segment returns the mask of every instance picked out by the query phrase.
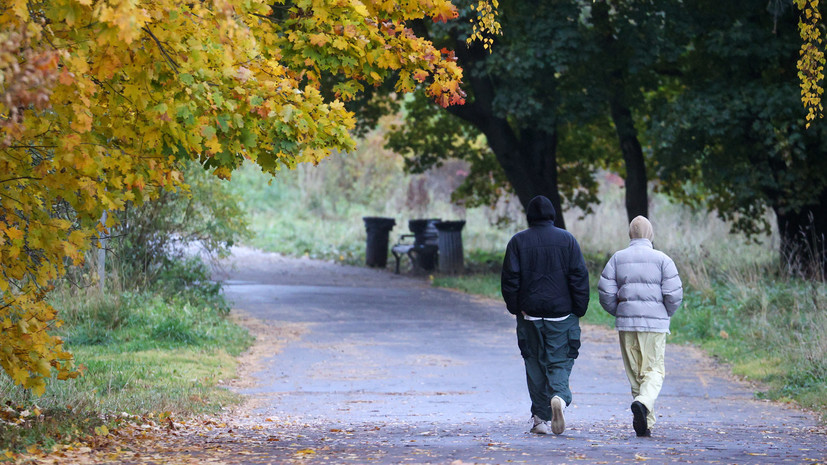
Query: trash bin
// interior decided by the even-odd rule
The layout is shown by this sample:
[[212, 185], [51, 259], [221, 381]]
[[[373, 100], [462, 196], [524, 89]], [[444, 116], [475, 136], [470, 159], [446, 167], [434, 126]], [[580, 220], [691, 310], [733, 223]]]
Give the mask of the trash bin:
[[460, 221], [442, 221], [434, 225], [438, 231], [439, 267], [439, 272], [453, 274], [464, 272], [463, 246], [462, 243], [462, 230], [465, 224], [464, 220]]
[[434, 225], [440, 221], [439, 217], [431, 219], [417, 219], [409, 220], [409, 229], [414, 235], [414, 245], [412, 251], [415, 260], [414, 264], [415, 268], [424, 271], [433, 271], [436, 267], [438, 248], [438, 232]]
[[391, 218], [375, 217], [363, 217], [367, 234], [366, 245], [366, 266], [383, 268], [387, 265], [389, 238], [389, 234], [395, 225], [395, 219]]

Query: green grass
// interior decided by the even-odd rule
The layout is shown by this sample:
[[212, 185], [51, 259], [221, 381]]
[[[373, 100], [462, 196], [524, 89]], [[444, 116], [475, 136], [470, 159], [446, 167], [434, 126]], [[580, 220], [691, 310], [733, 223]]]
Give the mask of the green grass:
[[819, 412], [823, 420], [827, 420], [827, 315], [827, 285], [779, 277], [768, 274], [749, 282], [736, 284], [718, 279], [712, 281], [711, 288], [701, 291], [688, 287], [683, 307], [672, 319], [672, 342], [697, 344], [713, 355], [730, 364], [735, 374], [764, 383], [767, 388], [758, 393], [759, 397], [785, 401], [793, 400], [805, 407]]
[[[240, 397], [219, 386], [218, 381], [233, 378], [236, 367], [235, 357], [248, 347], [252, 340], [248, 332], [228, 319], [228, 309], [215, 284], [203, 280], [182, 285], [173, 279], [147, 290], [102, 293], [95, 289], [80, 290], [75, 288], [60, 289], [54, 293], [52, 303], [66, 323], [58, 332], [74, 355], [76, 364], [83, 366], [83, 376], [65, 381], [50, 380], [45, 394], [39, 399], [12, 383], [6, 375], [0, 375], [0, 396], [9, 408], [2, 415], [7, 422], [0, 424], [0, 449], [20, 450], [33, 445], [46, 449], [53, 444], [69, 442], [90, 434], [100, 425], [116, 426], [123, 414], [136, 415], [164, 412], [177, 416], [217, 412], [224, 406], [238, 402]], [[20, 413], [30, 412], [19, 425], [10, 425], [20, 419]], [[32, 414], [36, 409], [42, 412], [40, 416]]]
[[[793, 401], [818, 413], [823, 421], [827, 421], [827, 316], [827, 285], [785, 278], [766, 268], [761, 274], [757, 270], [746, 279], [723, 279], [725, 275], [711, 279], [710, 288], [699, 289], [686, 285], [683, 305], [672, 319], [669, 342], [695, 344], [730, 365], [734, 374], [763, 383], [764, 389], [756, 393], [758, 397], [784, 401]], [[494, 271], [458, 276], [434, 276], [433, 286], [453, 289], [501, 300], [499, 272]], [[589, 308], [582, 322], [612, 327], [615, 319], [600, 307], [596, 290], [599, 276], [598, 257], [586, 257], [590, 265], [591, 295]]]
[[458, 276], [449, 276], [435, 275], [431, 283], [437, 287], [453, 289], [467, 293], [492, 298], [501, 298], [500, 291], [500, 279], [499, 275], [491, 273], [478, 273]]

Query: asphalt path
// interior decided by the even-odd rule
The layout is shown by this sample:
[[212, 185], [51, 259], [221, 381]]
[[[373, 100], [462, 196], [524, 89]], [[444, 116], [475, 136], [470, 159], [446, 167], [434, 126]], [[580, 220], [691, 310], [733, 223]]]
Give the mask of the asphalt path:
[[430, 287], [426, 279], [394, 275], [386, 271], [289, 258], [239, 248], [225, 274], [224, 291], [236, 310], [261, 320], [265, 339], [279, 327], [303, 326], [303, 335], [287, 343], [278, 353], [267, 354], [239, 391], [252, 399], [248, 413], [228, 426], [199, 435], [192, 449], [221, 454], [223, 463], [499, 463], [545, 464], [550, 463], [824, 463], [827, 456], [827, 438], [812, 415], [785, 405], [754, 399], [752, 386], [732, 379], [726, 370], [692, 347], [667, 345], [667, 375], [657, 406], [658, 421], [651, 438], [637, 438], [631, 426], [630, 395], [614, 330], [584, 325], [582, 349], [571, 377], [574, 404], [566, 410], [566, 430], [561, 436], [530, 434], [530, 407], [522, 362], [516, 342], [514, 317], [508, 314], [501, 302]]

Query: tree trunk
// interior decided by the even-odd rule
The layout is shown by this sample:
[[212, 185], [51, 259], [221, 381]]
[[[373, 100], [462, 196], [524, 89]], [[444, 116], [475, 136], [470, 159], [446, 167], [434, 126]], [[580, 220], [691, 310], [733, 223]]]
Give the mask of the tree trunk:
[[[525, 209], [532, 198], [538, 195], [544, 195], [551, 201], [556, 211], [555, 225], [561, 228], [566, 228], [559, 191], [556, 154], [557, 146], [557, 131], [555, 127], [515, 129], [505, 118], [495, 113], [493, 106], [496, 90], [493, 83], [496, 79], [492, 76], [469, 73], [466, 78], [472, 90], [473, 100], [464, 105], [448, 107], [448, 111], [472, 124], [486, 136], [488, 143]], [[455, 50], [461, 64], [478, 63], [484, 61], [488, 52], [481, 47], [467, 47], [464, 41], [457, 40]]]
[[791, 273], [810, 279], [819, 279], [823, 281], [827, 276], [827, 188], [821, 194], [818, 200], [818, 204], [807, 205], [794, 212], [790, 211], [781, 212], [778, 208], [774, 208], [776, 216], [780, 239], [780, 257], [783, 263]]
[[505, 120], [493, 120], [480, 129], [486, 136], [491, 147], [524, 208], [526, 208], [531, 199], [538, 195], [544, 195], [551, 201], [556, 211], [555, 226], [566, 229], [558, 183], [556, 149], [557, 145], [556, 131], [550, 134], [546, 131], [530, 130], [522, 130], [518, 139]]
[[647, 181], [645, 162], [632, 115], [629, 99], [626, 93], [628, 79], [625, 74], [630, 66], [624, 58], [623, 48], [625, 45], [617, 41], [611, 21], [609, 12], [610, 6], [608, 2], [596, 2], [592, 9], [592, 17], [595, 27], [600, 32], [603, 51], [607, 59], [600, 65], [604, 76], [605, 90], [608, 100], [611, 116], [615, 126], [626, 169], [625, 188], [625, 203], [628, 221], [639, 215], [648, 217], [648, 204]]
[[648, 218], [648, 200], [646, 167], [641, 147], [634, 124], [630, 108], [624, 104], [622, 96], [618, 95], [621, 91], [617, 91], [610, 100], [610, 108], [613, 121], [615, 125], [622, 154], [624, 159], [626, 171], [625, 186], [625, 203], [628, 221], [640, 215]]

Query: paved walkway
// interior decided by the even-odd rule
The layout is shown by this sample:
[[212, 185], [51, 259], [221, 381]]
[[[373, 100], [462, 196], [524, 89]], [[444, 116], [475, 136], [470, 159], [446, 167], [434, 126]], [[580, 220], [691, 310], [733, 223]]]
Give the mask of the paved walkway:
[[247, 249], [236, 249], [225, 277], [224, 291], [233, 304], [235, 314], [259, 337], [250, 352], [241, 357], [242, 377], [229, 383], [230, 388], [247, 396], [249, 402], [217, 418], [198, 417], [177, 422], [170, 418], [140, 423], [103, 438], [90, 438], [90, 446], [67, 446], [45, 457], [34, 453], [20, 463], [183, 465], [324, 464], [635, 464], [639, 463], [744, 464], [827, 464], [827, 436], [812, 416], [782, 405], [754, 400], [748, 385], [731, 380], [724, 371], [697, 350], [681, 346], [667, 347], [667, 377], [657, 408], [659, 419], [652, 438], [636, 438], [631, 426], [630, 395], [613, 330], [583, 325], [583, 345], [571, 379], [574, 403], [566, 412], [567, 429], [562, 436], [528, 434], [531, 425], [528, 396], [514, 330], [515, 322], [501, 302], [430, 287], [426, 281], [358, 267], [345, 267], [319, 261], [291, 259]]
[[193, 451], [223, 452], [225, 463], [635, 463], [820, 463], [827, 457], [827, 439], [812, 416], [786, 406], [754, 400], [748, 385], [733, 381], [698, 351], [682, 346], [667, 346], [667, 377], [658, 405], [659, 420], [652, 438], [635, 438], [628, 408], [631, 400], [613, 330], [584, 325], [582, 350], [571, 379], [575, 403], [566, 411], [567, 429], [562, 436], [539, 436], [526, 433], [531, 426], [527, 390], [514, 332], [515, 323], [501, 302], [474, 298], [455, 292], [431, 288], [423, 281], [374, 270], [280, 257], [241, 249], [234, 255], [235, 270], [229, 272], [224, 291], [235, 307], [263, 321], [268, 328], [300, 325], [306, 328], [302, 336], [270, 356], [252, 376], [252, 386], [237, 390], [254, 398], [250, 415], [193, 439]]

